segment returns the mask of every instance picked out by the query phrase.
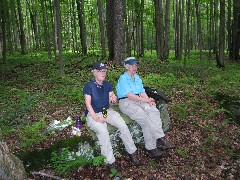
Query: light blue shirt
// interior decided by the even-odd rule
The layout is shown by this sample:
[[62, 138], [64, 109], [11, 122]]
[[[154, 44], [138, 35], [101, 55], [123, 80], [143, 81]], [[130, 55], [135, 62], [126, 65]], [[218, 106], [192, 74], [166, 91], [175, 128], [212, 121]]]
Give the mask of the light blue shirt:
[[126, 97], [126, 95], [130, 92], [132, 92], [134, 94], [140, 94], [146, 91], [145, 90], [143, 87], [143, 84], [141, 79], [140, 78], [137, 74], [134, 74], [134, 80], [125, 72], [126, 73], [122, 74], [118, 80], [118, 82], [116, 88], [118, 98], [122, 98]]

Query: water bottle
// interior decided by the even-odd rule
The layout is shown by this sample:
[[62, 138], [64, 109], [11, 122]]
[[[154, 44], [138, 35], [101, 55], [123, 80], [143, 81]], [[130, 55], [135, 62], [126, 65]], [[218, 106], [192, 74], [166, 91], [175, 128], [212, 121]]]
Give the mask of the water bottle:
[[80, 116], [77, 116], [76, 121], [76, 128], [81, 129], [82, 125], [82, 122]]
[[104, 108], [102, 110], [103, 117], [106, 118], [108, 117], [107, 110], [108, 109]]

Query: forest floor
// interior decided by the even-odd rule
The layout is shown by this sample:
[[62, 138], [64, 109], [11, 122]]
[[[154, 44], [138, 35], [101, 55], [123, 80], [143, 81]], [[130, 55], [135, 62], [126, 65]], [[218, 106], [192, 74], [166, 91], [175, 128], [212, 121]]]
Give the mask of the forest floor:
[[[220, 106], [220, 102], [215, 99], [211, 94], [205, 93], [208, 85], [196, 85], [198, 87], [190, 90], [174, 88], [170, 89], [171, 93], [171, 101], [168, 105], [172, 123], [169, 132], [165, 135], [169, 141], [178, 147], [173, 150], [162, 151], [167, 157], [160, 159], [149, 158], [142, 148], [138, 148], [138, 156], [142, 164], [140, 167], [136, 167], [129, 161], [129, 157], [125, 154], [116, 158], [116, 163], [122, 179], [136, 180], [141, 179], [227, 179], [240, 179], [240, 125], [232, 120], [232, 118], [226, 115]], [[54, 119], [60, 120], [65, 119], [69, 116], [76, 117], [77, 112], [84, 111], [84, 106], [79, 106], [78, 102], [74, 99], [75, 93], [69, 94], [61, 94], [61, 87], [68, 88], [80, 79], [83, 82], [90, 78], [83, 77], [77, 74], [74, 82], [70, 81], [65, 84], [57, 78], [50, 80], [51, 78], [47, 68], [48, 64], [42, 65], [41, 63], [31, 64], [18, 63], [11, 65], [2, 72], [2, 77], [1, 82], [4, 84], [1, 87], [3, 94], [7, 94], [2, 105], [6, 108], [8, 104], [14, 104], [18, 103], [21, 96], [25, 97], [24, 92], [32, 96], [37, 93], [40, 97], [39, 91], [45, 95], [37, 99], [37, 104], [26, 101], [25, 106], [32, 104], [28, 109], [23, 109], [24, 113], [18, 118], [18, 125], [23, 121], [38, 121], [44, 114], [48, 123]], [[107, 166], [93, 166], [89, 167], [80, 167], [66, 174], [57, 175], [54, 169], [47, 167], [42, 168], [38, 172], [56, 176], [63, 179], [111, 179]], [[33, 145], [28, 149], [44, 149], [63, 139], [67, 139], [73, 136], [69, 127], [54, 134], [51, 139]], [[13, 152], [17, 152], [22, 148], [19, 142], [21, 142], [18, 135], [9, 133], [5, 135], [4, 139]], [[27, 179], [55, 179], [38, 174], [35, 175], [30, 173]], [[83, 126], [82, 131], [82, 136], [90, 136]], [[2, 113], [10, 112], [11, 110], [5, 109]], [[60, 91], [59, 96], [52, 95]], [[81, 89], [77, 89], [77, 93], [81, 93]], [[181, 106], [188, 103], [192, 104], [187, 106]], [[17, 106], [12, 107], [17, 111]], [[13, 92], [20, 92], [20, 94], [12, 93]], [[55, 101], [55, 97], [60, 99]], [[50, 98], [49, 92], [52, 93]]]

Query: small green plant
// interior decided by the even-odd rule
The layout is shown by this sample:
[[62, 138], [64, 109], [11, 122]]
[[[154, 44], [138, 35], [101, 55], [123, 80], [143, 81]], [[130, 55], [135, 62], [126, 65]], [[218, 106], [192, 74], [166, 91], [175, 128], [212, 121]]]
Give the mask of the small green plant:
[[94, 166], [99, 166], [105, 164], [104, 160], [104, 156], [98, 156], [94, 157], [93, 154], [93, 149], [98, 147], [90, 148], [89, 146], [83, 145], [83, 146], [78, 148], [82, 150], [79, 155], [78, 151], [77, 153], [71, 152], [69, 148], [64, 148], [59, 152], [54, 151], [52, 154], [51, 161], [51, 166], [55, 169], [56, 173], [60, 175], [61, 174], [68, 173], [80, 166], [84, 167], [93, 165]]
[[189, 158], [189, 154], [186, 148], [181, 148], [177, 149], [177, 151], [181, 156], [185, 158]]
[[109, 171], [111, 171], [110, 176], [110, 178], [119, 177], [121, 177], [121, 174], [114, 168]]
[[48, 139], [45, 134], [46, 131], [45, 130], [47, 126], [45, 119], [46, 118], [45, 116], [38, 122], [33, 123], [35, 124], [25, 126], [24, 128], [20, 130], [16, 130], [16, 132], [19, 136], [22, 142], [21, 145], [21, 147], [25, 148], [30, 147], [34, 144], [38, 144], [42, 142], [43, 141]]
[[156, 161], [152, 160], [149, 162], [149, 165], [156, 168], [160, 166], [159, 165]]

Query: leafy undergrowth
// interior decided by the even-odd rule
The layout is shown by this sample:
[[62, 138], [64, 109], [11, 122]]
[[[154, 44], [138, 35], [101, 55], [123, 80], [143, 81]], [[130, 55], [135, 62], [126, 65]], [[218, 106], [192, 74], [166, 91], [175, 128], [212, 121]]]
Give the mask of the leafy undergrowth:
[[[200, 85], [199, 74], [196, 68], [189, 67], [184, 74], [179, 62], [164, 63], [152, 60], [141, 60], [139, 72], [145, 84], [156, 88], [160, 88], [172, 99], [168, 105], [172, 123], [171, 128], [167, 135], [167, 139], [178, 146], [175, 150], [162, 151], [168, 156], [162, 159], [150, 159], [142, 148], [138, 148], [138, 156], [143, 166], [136, 167], [129, 163], [129, 157], [125, 154], [118, 157], [116, 162], [120, 175], [124, 179], [240, 179], [240, 135], [239, 124], [235, 123], [232, 118], [226, 115], [226, 110], [220, 106], [221, 102], [216, 100], [215, 94], [219, 92], [228, 94], [239, 99], [240, 81], [239, 73], [240, 65], [229, 63], [224, 71], [215, 68], [213, 64], [208, 64], [205, 81]], [[75, 117], [84, 111], [84, 104], [82, 92], [83, 84], [92, 78], [90, 67], [95, 58], [89, 57], [83, 60], [66, 55], [65, 59], [66, 63], [65, 70], [67, 74], [65, 78], [60, 78], [59, 70], [54, 62], [42, 61], [43, 57], [35, 57], [35, 60], [29, 60], [12, 59], [1, 71], [1, 116], [0, 115], [2, 137], [12, 151], [16, 153], [23, 150], [42, 149], [47, 148], [58, 141], [72, 137], [71, 129], [67, 128], [62, 131], [49, 133], [45, 128], [53, 120], [65, 120], [68, 116]], [[38, 171], [42, 174], [29, 174], [29, 179], [55, 179], [43, 175], [43, 173], [67, 179], [111, 179], [107, 166], [95, 166], [86, 168], [80, 167], [67, 174], [57, 175], [53, 168], [46, 167]], [[123, 72], [124, 68], [116, 66], [109, 70], [107, 79], [115, 86], [118, 76]], [[82, 136], [90, 136], [84, 126]], [[34, 132], [29, 131], [29, 127], [34, 127]]]

